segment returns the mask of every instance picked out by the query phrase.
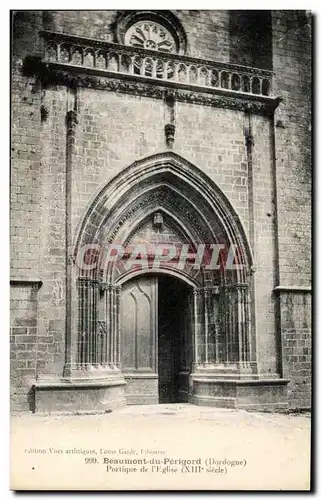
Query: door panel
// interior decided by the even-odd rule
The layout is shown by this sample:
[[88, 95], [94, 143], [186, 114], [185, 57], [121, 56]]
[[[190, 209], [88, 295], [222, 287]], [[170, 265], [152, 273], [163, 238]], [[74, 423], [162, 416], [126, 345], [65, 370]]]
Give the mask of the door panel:
[[155, 355], [157, 332], [157, 277], [143, 277], [126, 282], [123, 287], [121, 299], [121, 327], [122, 349], [122, 366], [124, 371], [155, 371], [156, 366], [155, 361]]
[[183, 401], [188, 401], [189, 383], [192, 361], [192, 297], [190, 288], [179, 280], [166, 276], [148, 276], [134, 278], [123, 285], [121, 297], [121, 353], [122, 367], [127, 382], [126, 391], [126, 396], [128, 404], [165, 403]]

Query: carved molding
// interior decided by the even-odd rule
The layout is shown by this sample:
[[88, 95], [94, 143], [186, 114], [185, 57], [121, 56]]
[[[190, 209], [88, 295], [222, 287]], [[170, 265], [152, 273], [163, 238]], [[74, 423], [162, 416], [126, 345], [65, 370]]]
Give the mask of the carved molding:
[[165, 132], [166, 142], [168, 146], [168, 147], [172, 147], [174, 142], [175, 134], [175, 125], [170, 123], [167, 123], [165, 126]]
[[[182, 214], [182, 220], [196, 242], [211, 243], [217, 240], [218, 236], [226, 238], [241, 249], [241, 254], [245, 264], [244, 279], [248, 279], [247, 275], [249, 268], [253, 263], [253, 257], [243, 225], [237, 214], [226, 197], [218, 187], [202, 172], [185, 159], [170, 150], [136, 161], [115, 177], [113, 181], [104, 186], [93, 200], [90, 208], [80, 224], [74, 247], [76, 253], [83, 244], [100, 241], [102, 236], [106, 244], [114, 242], [117, 234], [122, 231], [124, 240], [130, 229], [128, 221], [138, 220], [139, 213], [132, 217], [135, 212], [146, 213], [145, 205], [148, 194], [146, 190], [146, 179], [150, 180], [150, 196], [155, 196], [155, 207], [151, 201], [151, 209], [155, 210], [162, 206], [166, 211], [166, 204], [162, 200], [162, 192], [159, 188], [154, 191], [153, 184], [154, 176], [161, 170], [164, 176], [170, 179], [170, 186], [182, 194], [182, 198], [191, 201], [191, 205], [199, 208], [202, 204], [203, 216], [198, 208], [196, 217], [195, 210], [186, 209], [186, 215], [182, 213], [181, 197], [171, 196], [169, 211]], [[128, 204], [127, 191], [135, 186], [140, 186], [141, 175], [144, 175], [144, 197], [141, 189], [135, 198], [135, 202]], [[117, 191], [118, 195], [111, 204], [110, 200]], [[99, 222], [96, 216], [98, 212], [101, 216]], [[206, 226], [208, 238], [203, 232]], [[200, 221], [204, 220], [200, 227], [197, 226]], [[191, 190], [188, 186], [195, 186]], [[213, 213], [219, 216], [213, 217]], [[119, 233], [119, 243], [121, 238]]]
[[123, 213], [121, 218], [117, 222], [108, 238], [108, 243], [112, 243], [116, 240], [117, 235], [126, 222], [127, 221], [132, 219], [137, 212], [145, 212], [148, 206], [154, 203], [168, 209], [180, 214], [183, 221], [188, 221], [189, 225], [195, 229], [202, 238], [202, 242], [210, 241], [210, 235], [209, 231], [205, 229], [204, 225], [200, 224], [198, 214], [193, 212], [190, 206], [183, 205], [181, 198], [175, 198], [165, 189], [160, 189], [162, 190], [153, 191], [139, 200], [127, 210]]

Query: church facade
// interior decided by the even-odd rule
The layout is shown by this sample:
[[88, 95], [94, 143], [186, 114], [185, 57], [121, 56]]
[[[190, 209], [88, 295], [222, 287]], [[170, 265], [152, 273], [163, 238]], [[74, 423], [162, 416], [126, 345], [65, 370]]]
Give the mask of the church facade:
[[12, 16], [11, 248], [11, 410], [99, 412], [127, 404], [181, 403], [269, 411], [310, 408], [311, 388], [311, 15], [302, 11], [127, 11], [15, 11]]

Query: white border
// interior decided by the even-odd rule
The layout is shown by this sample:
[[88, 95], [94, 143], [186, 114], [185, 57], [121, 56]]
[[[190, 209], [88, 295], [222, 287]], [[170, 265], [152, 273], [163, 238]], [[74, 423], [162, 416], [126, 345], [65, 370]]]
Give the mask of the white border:
[[[27, 5], [24, 0], [16, 0], [12, 6], [10, 2], [2, 2], [0, 9], [1, 60], [2, 72], [0, 81], [1, 117], [0, 122], [1, 126], [0, 135], [1, 144], [0, 195], [2, 231], [1, 259], [2, 281], [0, 289], [1, 299], [1, 347], [0, 351], [1, 383], [2, 396], [1, 401], [1, 452], [0, 495], [1, 499], [11, 498], [14, 493], [9, 491], [9, 465], [9, 360], [8, 348], [9, 314], [9, 167], [9, 150], [10, 76], [10, 56], [9, 52], [10, 28], [10, 20], [9, 9], [20, 10], [39, 10], [44, 8], [44, 2], [38, 0], [31, 2]], [[194, 10], [198, 9], [235, 10], [242, 8], [244, 10], [258, 9], [275, 10], [311, 10], [315, 17], [314, 24], [315, 50], [314, 59], [315, 72], [315, 116], [314, 127], [315, 129], [320, 109], [320, 100], [317, 95], [318, 84], [320, 80], [319, 47], [320, 39], [317, 35], [317, 31], [319, 3], [315, 0], [307, 4], [306, 1], [272, 0], [266, 4], [258, 4], [257, 0], [253, 0], [242, 3], [235, 0], [216, 1], [200, 0], [193, 2], [187, 0], [174, 2], [166, 0], [155, 2], [141, 0], [135, 3], [135, 9], [173, 9], [173, 3], [176, 10]], [[77, 10], [107, 10], [129, 9], [133, 8], [133, 2], [121, 0], [114, 1], [91, 0], [91, 2], [56, 0], [45, 4], [45, 9], [60, 10], [66, 9]], [[321, 272], [317, 261], [319, 246], [319, 239], [321, 232], [321, 204], [319, 195], [320, 191], [321, 175], [317, 173], [319, 169], [318, 161], [318, 144], [316, 132], [315, 139], [314, 171], [315, 175], [314, 183], [315, 203], [314, 219], [316, 235], [315, 259], [316, 285], [320, 290]], [[314, 328], [315, 338], [320, 331], [319, 315], [316, 315]], [[316, 406], [315, 411], [320, 415], [319, 400], [314, 386], [314, 395]], [[28, 497], [42, 498], [48, 495], [44, 494], [29, 494]], [[319, 340], [318, 351], [314, 353], [315, 366], [319, 366], [316, 360], [321, 344]], [[316, 387], [320, 379], [321, 369], [317, 369], [316, 378]], [[320, 312], [321, 308], [318, 300], [315, 305], [315, 310]], [[67, 497], [67, 494], [59, 494], [60, 498]], [[85, 496], [93, 497], [93, 493]], [[318, 339], [314, 338], [315, 346]], [[107, 496], [114, 497], [113, 493]]]

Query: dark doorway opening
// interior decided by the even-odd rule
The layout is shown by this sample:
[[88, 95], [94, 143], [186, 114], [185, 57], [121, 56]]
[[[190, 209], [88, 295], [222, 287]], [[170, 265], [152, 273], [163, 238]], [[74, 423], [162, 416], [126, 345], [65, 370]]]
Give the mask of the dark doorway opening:
[[160, 276], [158, 282], [158, 366], [159, 388], [159, 403], [188, 402], [189, 380], [192, 364], [192, 288], [180, 280], [166, 276]]

